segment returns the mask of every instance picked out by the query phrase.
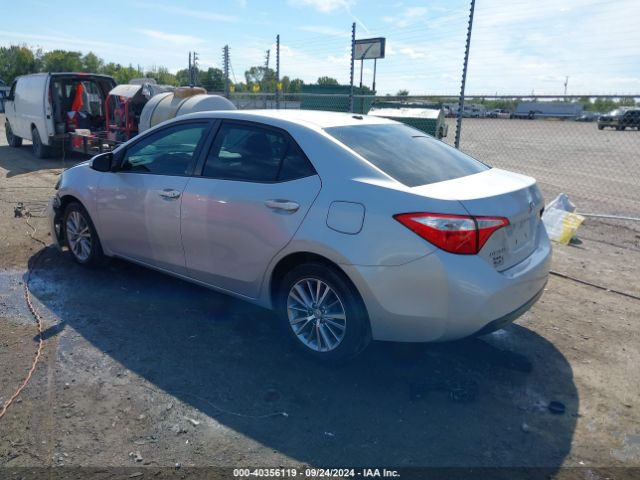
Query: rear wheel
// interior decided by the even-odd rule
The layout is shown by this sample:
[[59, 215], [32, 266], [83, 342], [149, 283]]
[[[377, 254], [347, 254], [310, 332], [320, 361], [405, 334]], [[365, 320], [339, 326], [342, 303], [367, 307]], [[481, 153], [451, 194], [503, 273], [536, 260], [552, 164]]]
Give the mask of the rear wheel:
[[47, 158], [51, 155], [51, 150], [49, 146], [43, 144], [40, 136], [36, 127], [32, 128], [32, 144], [33, 152], [35, 156], [42, 159]]
[[604, 128], [604, 125], [598, 125], [598, 129], [601, 130], [605, 129]]
[[13, 133], [12, 129], [8, 120], [5, 123], [5, 131], [7, 142], [10, 147], [17, 148], [22, 145], [22, 138], [17, 136]]
[[364, 349], [370, 341], [369, 321], [363, 302], [355, 289], [342, 274], [325, 265], [318, 263], [308, 263], [293, 268], [283, 279], [278, 300], [278, 312], [292, 340], [306, 355], [324, 363], [333, 364], [341, 363], [354, 357]]
[[104, 255], [98, 235], [86, 209], [80, 204], [76, 202], [72, 202], [66, 207], [63, 218], [63, 225], [64, 233], [67, 245], [75, 261], [80, 264], [89, 267], [98, 267], [104, 260]]

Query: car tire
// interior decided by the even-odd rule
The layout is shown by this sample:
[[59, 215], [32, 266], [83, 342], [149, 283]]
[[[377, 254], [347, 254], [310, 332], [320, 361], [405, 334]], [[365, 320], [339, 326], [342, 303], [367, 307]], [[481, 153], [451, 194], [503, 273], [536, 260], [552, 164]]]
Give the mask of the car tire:
[[295, 267], [284, 276], [280, 287], [277, 302], [277, 313], [291, 340], [306, 356], [325, 364], [334, 365], [346, 362], [360, 353], [371, 342], [371, 336], [368, 316], [363, 301], [355, 288], [342, 272], [320, 263], [306, 263]]
[[599, 130], [603, 130], [604, 129], [604, 125], [599, 125], [597, 126]]
[[5, 123], [5, 132], [8, 145], [13, 148], [18, 148], [22, 146], [23, 139], [14, 134], [11, 128], [10, 124], [7, 119]]
[[43, 144], [40, 136], [36, 127], [32, 128], [32, 146], [34, 155], [38, 158], [42, 159], [47, 158], [51, 156], [51, 150], [49, 146]]
[[74, 260], [81, 265], [92, 268], [98, 267], [104, 263], [105, 257], [95, 228], [87, 211], [80, 203], [73, 202], [68, 204], [64, 211], [62, 227], [66, 244]]

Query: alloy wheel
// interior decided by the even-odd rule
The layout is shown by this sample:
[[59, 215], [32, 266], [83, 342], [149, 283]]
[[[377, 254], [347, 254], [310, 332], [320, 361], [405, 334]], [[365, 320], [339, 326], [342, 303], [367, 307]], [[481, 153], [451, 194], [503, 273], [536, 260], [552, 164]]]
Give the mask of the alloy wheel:
[[293, 285], [289, 292], [287, 299], [287, 313], [290, 326], [300, 342], [310, 349], [319, 352], [328, 352], [337, 348], [344, 338], [347, 326], [346, 311], [340, 298], [334, 290], [328, 284], [317, 278], [303, 278]]
[[66, 233], [69, 246], [74, 256], [81, 262], [86, 262], [91, 255], [92, 245], [91, 231], [87, 221], [81, 213], [77, 211], [71, 211], [68, 216], [66, 222]]

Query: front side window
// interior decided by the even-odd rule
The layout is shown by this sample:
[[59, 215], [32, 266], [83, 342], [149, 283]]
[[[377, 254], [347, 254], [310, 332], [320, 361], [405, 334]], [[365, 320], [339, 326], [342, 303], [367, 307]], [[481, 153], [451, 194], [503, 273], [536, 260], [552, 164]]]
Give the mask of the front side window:
[[127, 149], [123, 160], [122, 171], [170, 175], [188, 175], [194, 159], [194, 155], [208, 128], [207, 122], [200, 124], [185, 124], [169, 127], [148, 136]]
[[221, 127], [211, 148], [203, 172], [203, 176], [212, 178], [256, 182], [274, 182], [291, 180], [312, 175], [316, 172], [298, 145], [283, 132], [254, 125], [224, 122]]
[[403, 124], [376, 124], [370, 125], [344, 126], [327, 128], [325, 131], [391, 177], [407, 186], [412, 187], [459, 178], [487, 170], [488, 166], [434, 138], [418, 130]]

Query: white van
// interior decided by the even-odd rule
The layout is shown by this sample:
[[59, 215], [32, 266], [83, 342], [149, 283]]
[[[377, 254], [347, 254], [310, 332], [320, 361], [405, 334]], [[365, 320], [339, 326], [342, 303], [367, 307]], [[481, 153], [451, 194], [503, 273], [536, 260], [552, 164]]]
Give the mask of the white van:
[[55, 136], [62, 139], [64, 133], [85, 128], [93, 130], [104, 129], [105, 125], [104, 103], [109, 91], [117, 84], [111, 76], [82, 73], [40, 73], [17, 77], [12, 85], [5, 103], [6, 122], [5, 127], [8, 144], [12, 147], [21, 147], [23, 138], [32, 141], [34, 154], [41, 159], [49, 156], [60, 141]]

